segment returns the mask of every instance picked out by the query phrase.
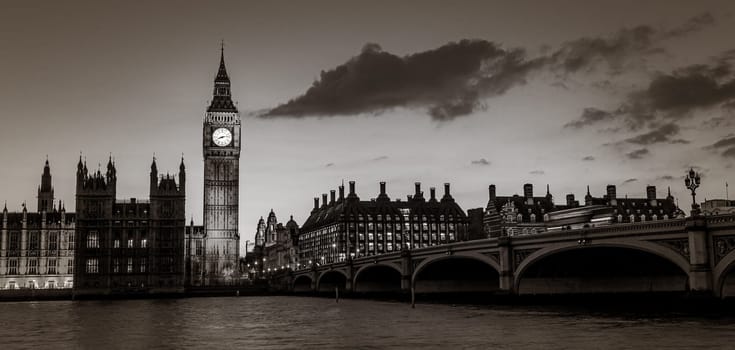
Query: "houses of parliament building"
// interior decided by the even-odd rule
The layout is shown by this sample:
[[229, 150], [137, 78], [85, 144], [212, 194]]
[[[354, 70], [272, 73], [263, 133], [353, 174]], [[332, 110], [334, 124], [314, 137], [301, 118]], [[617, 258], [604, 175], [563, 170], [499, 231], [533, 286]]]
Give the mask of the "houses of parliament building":
[[37, 289], [73, 288], [75, 295], [175, 294], [184, 292], [185, 286], [202, 286], [235, 283], [239, 278], [239, 237], [238, 224], [239, 198], [239, 160], [241, 145], [240, 115], [231, 97], [231, 85], [221, 49], [219, 67], [214, 80], [213, 97], [203, 119], [204, 197], [203, 226], [186, 225], [185, 201], [186, 195], [186, 173], [183, 157], [177, 176], [159, 175], [155, 157], [150, 168], [149, 199], [130, 198], [122, 200], [117, 198], [117, 167], [111, 156], [104, 169], [90, 170], [80, 156], [76, 173], [76, 213], [66, 212], [64, 204], [55, 202], [50, 165], [46, 160], [38, 191], [36, 211], [31, 211], [24, 203], [21, 211], [9, 212], [6, 204], [3, 209], [0, 236], [0, 289]]

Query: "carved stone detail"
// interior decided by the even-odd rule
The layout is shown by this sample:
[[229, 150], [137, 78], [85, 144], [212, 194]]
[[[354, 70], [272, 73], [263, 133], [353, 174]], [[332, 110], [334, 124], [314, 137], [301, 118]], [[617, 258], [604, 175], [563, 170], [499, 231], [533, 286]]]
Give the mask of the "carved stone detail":
[[688, 262], [690, 258], [689, 243], [689, 239], [674, 239], [670, 240], [666, 240], [654, 241], [659, 244], [667, 247], [675, 251], [684, 257], [685, 257]]
[[723, 258], [735, 249], [735, 236], [721, 236], [717, 237], [714, 237], [714, 249], [715, 265]]

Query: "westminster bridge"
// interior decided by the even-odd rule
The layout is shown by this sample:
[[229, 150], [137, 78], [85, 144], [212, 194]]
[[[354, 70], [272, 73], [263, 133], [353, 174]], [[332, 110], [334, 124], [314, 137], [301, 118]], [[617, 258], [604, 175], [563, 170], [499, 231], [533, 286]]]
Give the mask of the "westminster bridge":
[[289, 288], [294, 292], [333, 292], [337, 290], [349, 293], [418, 293], [493, 292], [499, 294], [525, 295], [532, 294], [564, 294], [650, 292], [691, 292], [725, 298], [735, 295], [735, 215], [720, 215], [622, 224], [519, 236], [482, 239], [356, 258], [338, 263], [319, 265], [291, 272], [288, 279]]

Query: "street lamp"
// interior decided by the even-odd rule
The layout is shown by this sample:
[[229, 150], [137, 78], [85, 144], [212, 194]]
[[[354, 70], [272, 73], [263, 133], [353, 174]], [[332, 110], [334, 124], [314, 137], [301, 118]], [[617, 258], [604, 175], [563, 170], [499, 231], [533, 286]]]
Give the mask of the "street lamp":
[[692, 208], [691, 215], [694, 216], [700, 213], [699, 206], [696, 202], [696, 189], [700, 186], [701, 180], [700, 175], [693, 170], [691, 167], [685, 179], [685, 184], [687, 188], [691, 190], [692, 200], [693, 200], [692, 204]]

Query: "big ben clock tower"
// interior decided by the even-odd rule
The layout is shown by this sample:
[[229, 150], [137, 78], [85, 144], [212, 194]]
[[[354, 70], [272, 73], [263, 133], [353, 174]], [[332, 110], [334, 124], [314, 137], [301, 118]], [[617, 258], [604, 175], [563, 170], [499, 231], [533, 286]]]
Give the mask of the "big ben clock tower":
[[219, 69], [214, 82], [213, 98], [207, 110], [203, 123], [204, 189], [203, 219], [205, 240], [204, 245], [205, 251], [204, 284], [211, 285], [229, 283], [238, 277], [239, 241], [238, 223], [239, 195], [239, 162], [241, 146], [241, 122], [239, 113], [231, 98], [231, 84], [226, 69], [222, 47]]

